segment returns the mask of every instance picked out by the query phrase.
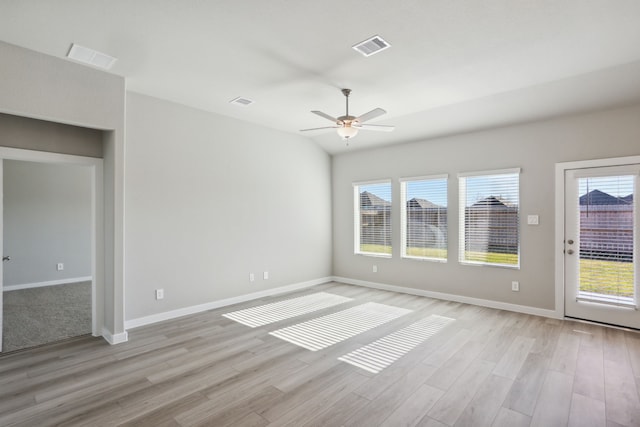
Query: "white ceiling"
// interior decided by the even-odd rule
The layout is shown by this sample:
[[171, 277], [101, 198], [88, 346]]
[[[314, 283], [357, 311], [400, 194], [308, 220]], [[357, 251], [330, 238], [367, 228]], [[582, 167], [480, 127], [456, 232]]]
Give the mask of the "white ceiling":
[[[208, 0], [1, 0], [0, 5], [0, 40], [63, 58], [73, 42], [119, 58], [111, 72], [127, 77], [127, 89], [292, 133], [302, 129], [332, 124], [309, 111], [318, 109], [336, 117], [344, 113], [344, 100], [339, 88], [352, 88], [351, 113], [358, 115], [380, 106], [389, 112], [372, 123], [397, 125], [394, 133], [362, 132], [347, 146], [333, 131], [304, 133], [330, 153], [427, 138], [630, 103], [640, 99], [640, 1], [636, 0], [438, 0]], [[352, 45], [378, 33], [393, 46], [367, 59], [351, 49]], [[238, 107], [227, 102], [240, 95], [257, 101], [251, 107]]]

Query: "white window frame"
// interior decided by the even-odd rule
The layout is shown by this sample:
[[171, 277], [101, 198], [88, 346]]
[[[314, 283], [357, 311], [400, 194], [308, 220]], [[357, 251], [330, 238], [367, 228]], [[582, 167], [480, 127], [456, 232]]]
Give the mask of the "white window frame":
[[[361, 186], [381, 184], [389, 184], [391, 191], [391, 198], [393, 199], [392, 179], [381, 179], [377, 180], [354, 182], [352, 183], [353, 189], [354, 215], [353, 213], [354, 221], [354, 254], [357, 255], [387, 258], [392, 258], [393, 252], [393, 244], [391, 244], [391, 254], [371, 252], [364, 252], [360, 250], [361, 243], [360, 226], [360, 192], [359, 190]], [[391, 210], [393, 206], [393, 201], [391, 201], [390, 212], [389, 214], [391, 218]], [[393, 236], [392, 231], [392, 225], [390, 222], [390, 235]]]
[[[513, 269], [520, 269], [521, 261], [521, 223], [520, 218], [521, 214], [520, 191], [520, 182], [521, 168], [511, 168], [505, 169], [458, 173], [459, 199], [459, 237], [458, 260], [461, 265], [484, 266]], [[466, 178], [473, 178], [485, 176], [507, 175], [510, 174], [518, 174], [518, 199], [517, 252], [518, 264], [505, 264], [480, 261], [473, 261], [465, 260], [465, 255], [466, 241], [465, 237], [466, 225]]]
[[449, 257], [448, 242], [448, 231], [447, 234], [447, 254], [446, 258], [428, 257], [407, 255], [406, 251], [407, 241], [407, 227], [408, 223], [407, 218], [407, 193], [406, 184], [409, 182], [439, 180], [445, 180], [447, 199], [447, 222], [449, 213], [448, 210], [448, 195], [448, 182], [449, 174], [441, 174], [435, 175], [399, 178], [400, 186], [400, 196], [401, 200], [400, 204], [401, 214], [401, 258], [412, 259], [424, 261], [428, 261], [446, 263]]

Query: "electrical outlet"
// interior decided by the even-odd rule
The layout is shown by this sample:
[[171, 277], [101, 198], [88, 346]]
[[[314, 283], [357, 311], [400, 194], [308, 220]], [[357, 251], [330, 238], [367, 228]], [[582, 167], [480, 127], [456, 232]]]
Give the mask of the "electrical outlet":
[[512, 281], [512, 291], [516, 292], [519, 291], [519, 282], [517, 281]]
[[64, 264], [62, 263], [57, 263], [56, 268], [57, 271], [63, 271], [64, 269]]
[[270, 279], [269, 278], [269, 273], [268, 271], [264, 271], [263, 275], [263, 279], [266, 280]]
[[377, 265], [373, 265], [372, 269], [373, 273], [377, 273], [378, 272], [378, 268]]
[[162, 300], [164, 297], [164, 290], [162, 289], [158, 289], [155, 291], [156, 295], [156, 300]]
[[250, 273], [249, 276], [249, 278], [250, 282], [254, 282], [255, 281], [255, 277], [254, 273]]

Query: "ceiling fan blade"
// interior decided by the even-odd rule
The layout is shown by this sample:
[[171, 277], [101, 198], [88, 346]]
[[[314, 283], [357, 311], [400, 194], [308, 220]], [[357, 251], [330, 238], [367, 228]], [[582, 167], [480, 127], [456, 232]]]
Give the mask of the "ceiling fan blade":
[[386, 125], [364, 124], [353, 124], [353, 128], [354, 127], [358, 129], [369, 130], [377, 131], [390, 132], [394, 130], [395, 126], [390, 125]]
[[339, 120], [327, 114], [320, 111], [314, 111], [316, 110], [310, 112], [327, 119], [335, 123], [339, 122]]
[[301, 132], [308, 131], [318, 130], [329, 129], [335, 129], [341, 127], [339, 126], [325, 126], [327, 127], [310, 128], [306, 129], [302, 129], [300, 130]]
[[375, 109], [370, 111], [356, 118], [355, 121], [362, 123], [364, 123], [364, 122], [380, 116], [386, 114], [385, 110], [381, 108], [377, 108]]

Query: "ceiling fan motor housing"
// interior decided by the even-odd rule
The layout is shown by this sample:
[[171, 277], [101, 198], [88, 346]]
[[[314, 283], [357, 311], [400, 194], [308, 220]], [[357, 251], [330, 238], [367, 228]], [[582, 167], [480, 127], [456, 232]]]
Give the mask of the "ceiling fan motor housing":
[[345, 115], [343, 116], [337, 117], [337, 124], [340, 125], [344, 123], [350, 123], [354, 121], [355, 121], [356, 117], [354, 116], [349, 115]]

